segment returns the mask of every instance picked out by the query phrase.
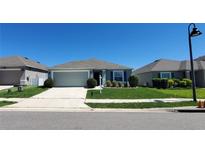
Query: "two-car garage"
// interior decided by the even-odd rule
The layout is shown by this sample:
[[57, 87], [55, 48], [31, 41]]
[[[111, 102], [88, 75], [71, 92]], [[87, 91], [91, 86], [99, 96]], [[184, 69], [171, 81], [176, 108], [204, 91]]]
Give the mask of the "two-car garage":
[[53, 71], [52, 70], [51, 75], [54, 81], [54, 86], [59, 87], [82, 87], [86, 86], [87, 79], [89, 78], [89, 71], [85, 70], [78, 71], [72, 70], [74, 71]]

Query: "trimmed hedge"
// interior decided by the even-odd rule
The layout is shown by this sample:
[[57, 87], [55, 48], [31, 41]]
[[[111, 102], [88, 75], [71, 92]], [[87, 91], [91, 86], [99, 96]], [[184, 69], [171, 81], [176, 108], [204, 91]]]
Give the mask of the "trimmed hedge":
[[191, 87], [192, 83], [193, 82], [189, 79], [184, 79], [180, 80], [178, 79], [174, 79], [158, 78], [153, 78], [152, 81], [153, 83], [153, 87], [160, 89], [160, 88], [167, 89], [165, 88], [178, 87]]
[[174, 80], [170, 79], [168, 79], [168, 87], [171, 88], [174, 86]]
[[118, 87], [118, 82], [116, 81], [112, 81], [112, 87]]
[[52, 88], [54, 84], [52, 78], [48, 78], [48, 79], [44, 81], [44, 87], [48, 88]]
[[128, 80], [129, 82], [130, 87], [136, 87], [138, 84], [138, 78], [135, 76], [130, 76]]
[[87, 88], [95, 88], [97, 85], [97, 81], [93, 78], [89, 78], [87, 81]]
[[107, 80], [106, 83], [106, 87], [112, 87], [112, 82], [109, 80]]
[[168, 79], [164, 78], [160, 79], [162, 78], [155, 78], [151, 81], [153, 82], [153, 87], [160, 89], [161, 88], [165, 89], [168, 88]]

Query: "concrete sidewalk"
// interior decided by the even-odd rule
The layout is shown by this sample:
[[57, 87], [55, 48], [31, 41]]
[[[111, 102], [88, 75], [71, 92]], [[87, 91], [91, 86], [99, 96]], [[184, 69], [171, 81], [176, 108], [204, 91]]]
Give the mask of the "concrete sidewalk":
[[23, 100], [18, 100], [18, 101], [14, 99], [12, 100], [15, 101], [19, 102], [8, 106], [6, 107], [13, 108], [60, 108], [77, 109], [82, 109], [84, 108], [87, 109], [91, 108], [84, 103], [84, 99], [42, 99], [32, 98], [28, 98]]
[[[182, 98], [163, 98], [165, 99], [161, 98], [157, 98], [155, 99], [86, 99], [85, 103], [135, 103], [154, 102], [179, 102], [188, 101], [192, 101], [192, 99]], [[200, 100], [202, 100], [201, 98]]]

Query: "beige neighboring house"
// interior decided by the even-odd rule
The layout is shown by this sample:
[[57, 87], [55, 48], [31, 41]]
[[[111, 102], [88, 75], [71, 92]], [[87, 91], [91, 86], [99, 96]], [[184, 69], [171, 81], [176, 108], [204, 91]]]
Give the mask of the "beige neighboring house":
[[[191, 70], [190, 65], [190, 61], [186, 60], [182, 61], [171, 60], [165, 59], [160, 59], [151, 63], [140, 68], [135, 70], [132, 74], [138, 77], [139, 79], [139, 85], [148, 86], [152, 86], [152, 79], [155, 78], [176, 78], [180, 79], [185, 78], [189, 78], [190, 80], [191, 73], [190, 75]], [[205, 56], [202, 56], [194, 60], [194, 65], [196, 80], [196, 86], [199, 87], [205, 87]]]
[[79, 87], [83, 87], [87, 85], [87, 82], [86, 84], [88, 78], [95, 78], [99, 86], [100, 82], [105, 86], [106, 80], [116, 81], [124, 83], [128, 83], [128, 79], [132, 72], [132, 68], [125, 66], [105, 61], [94, 59], [87, 59], [89, 60], [74, 61], [68, 62], [64, 64], [57, 65], [49, 69], [51, 74], [50, 74], [52, 79], [54, 80], [54, 85], [59, 87], [64, 86]]
[[44, 81], [48, 78], [48, 70], [46, 66], [41, 64], [26, 57], [16, 56], [12, 56], [10, 57], [6, 57], [0, 58], [0, 85], [20, 85], [18, 84], [25, 85], [32, 85], [39, 86], [43, 85]]

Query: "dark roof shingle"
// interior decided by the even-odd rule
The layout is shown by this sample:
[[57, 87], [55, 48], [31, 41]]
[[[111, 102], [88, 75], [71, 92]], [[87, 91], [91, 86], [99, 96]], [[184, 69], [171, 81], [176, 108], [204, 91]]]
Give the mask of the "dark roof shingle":
[[[158, 60], [157, 60], [151, 63], [133, 71], [133, 74], [138, 74], [150, 72], [161, 71], [184, 71], [192, 69], [190, 67], [190, 61], [185, 60], [185, 61], [168, 60], [164, 59], [160, 59]], [[194, 69], [197, 70], [205, 70], [205, 61], [194, 61]]]
[[67, 62], [67, 63], [54, 66], [55, 67], [51, 67], [51, 69], [63, 69], [61, 68], [66, 69], [132, 69], [126, 66], [116, 64], [108, 62], [95, 59], [87, 59], [89, 60], [75, 61]]
[[0, 58], [0, 68], [6, 68], [4, 67], [10, 68], [23, 67], [27, 66], [25, 67], [30, 67], [46, 71], [48, 70], [46, 66], [41, 64], [38, 62], [36, 62], [25, 57], [17, 56], [12, 56], [10, 57], [6, 57]]

